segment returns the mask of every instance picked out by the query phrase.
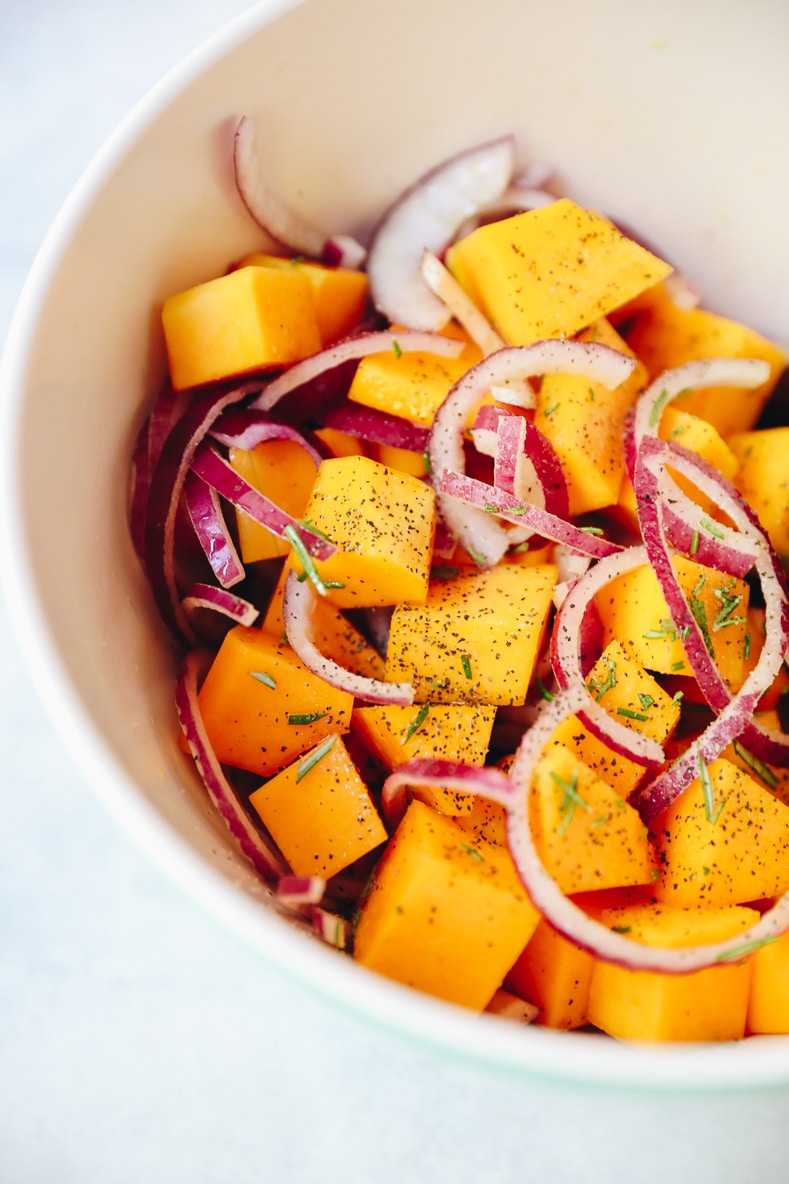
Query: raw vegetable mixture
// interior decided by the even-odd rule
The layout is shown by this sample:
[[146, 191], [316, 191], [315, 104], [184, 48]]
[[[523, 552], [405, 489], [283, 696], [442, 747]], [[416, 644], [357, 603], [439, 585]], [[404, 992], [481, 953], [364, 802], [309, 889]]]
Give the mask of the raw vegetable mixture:
[[783, 730], [789, 610], [781, 556], [789, 552], [789, 427], [763, 425], [786, 360], [780, 348], [750, 328], [709, 311], [692, 281], [604, 214], [579, 206], [544, 169], [517, 176], [512, 137], [481, 144], [440, 164], [392, 203], [367, 245], [308, 226], [266, 187], [249, 118], [238, 120], [232, 166], [239, 195], [260, 227], [261, 250], [165, 301], [161, 315], [170, 373], [140, 434], [133, 467], [130, 526], [159, 608], [184, 654], [176, 691], [182, 746], [242, 851], [287, 913], [374, 971], [466, 1008], [565, 1029], [590, 1026], [625, 1040], [731, 1040], [753, 1033], [789, 1032], [789, 744]]

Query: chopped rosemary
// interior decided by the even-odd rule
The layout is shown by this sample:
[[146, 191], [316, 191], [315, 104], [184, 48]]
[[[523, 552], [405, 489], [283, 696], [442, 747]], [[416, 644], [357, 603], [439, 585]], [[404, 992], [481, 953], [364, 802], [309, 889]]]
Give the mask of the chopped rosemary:
[[547, 417], [551, 416], [560, 406], [560, 402], [556, 402], [547, 407], [544, 411], [544, 415]]
[[322, 712], [298, 714], [288, 714], [287, 721], [289, 725], [307, 725], [316, 722], [329, 714], [327, 710]]
[[689, 608], [700, 631], [706, 648], [710, 654], [714, 655], [713, 645], [707, 619], [706, 607], [698, 597], [706, 582], [706, 576], [702, 575], [694, 587], [688, 599]]
[[700, 526], [711, 535], [719, 540], [723, 540], [725, 537], [724, 533], [707, 518], [702, 518], [700, 521]]
[[598, 703], [606, 693], [606, 692], [617, 685], [617, 665], [615, 660], [607, 657], [607, 672], [605, 680], [601, 682], [597, 680], [590, 679], [587, 684], [590, 691], [596, 692], [595, 697]]
[[721, 604], [721, 608], [712, 626], [714, 632], [731, 625], [743, 624], [746, 620], [745, 616], [733, 617], [732, 614], [741, 603], [743, 598], [741, 594], [731, 594], [732, 583], [722, 587], [713, 589], [713, 594]]
[[734, 740], [733, 745], [735, 751], [740, 758], [750, 769], [769, 789], [774, 790], [778, 784], [778, 778], [772, 769], [745, 748], [738, 740]]
[[586, 533], [592, 535], [602, 536], [604, 533], [603, 529], [598, 527], [592, 526], [583, 526], [578, 528], [581, 532]]
[[392, 343], [393, 350], [396, 358], [401, 358], [402, 354], [402, 350], [398, 342], [395, 338]]
[[744, 643], [744, 660], [747, 661], [749, 660], [751, 652], [751, 633], [747, 632], [745, 636]]
[[569, 782], [551, 770], [550, 776], [563, 792], [563, 797], [560, 807], [562, 819], [556, 833], [560, 835], [564, 834], [572, 820], [576, 807], [579, 806], [587, 812], [591, 812], [591, 808], [578, 793], [577, 788], [579, 774], [577, 768], [573, 773]]
[[650, 695], [639, 691], [637, 696], [641, 705], [644, 710], [647, 710], [653, 706], [654, 706], [655, 702], [654, 698]]
[[647, 722], [648, 718], [645, 714], [628, 709], [629, 708], [617, 707], [617, 714], [636, 721]]
[[676, 641], [679, 635], [676, 627], [671, 619], [662, 619], [660, 622], [660, 628], [647, 631], [642, 635], [644, 639], [657, 639], [666, 638], [671, 641]]
[[461, 657], [461, 662], [464, 674], [467, 679], [472, 679], [473, 677], [471, 666], [471, 661], [469, 655], [463, 654]]
[[671, 672], [677, 672], [684, 669], [685, 665], [684, 661], [680, 660], [671, 664]]
[[670, 398], [670, 390], [663, 390], [658, 397], [655, 402], [650, 413], [648, 424], [650, 428], [654, 428], [658, 423], [663, 411], [663, 408]]
[[321, 595], [326, 595], [328, 590], [326, 585], [319, 573], [312, 557], [294, 524], [288, 524], [284, 529], [283, 534], [288, 540], [302, 565], [305, 574], [310, 580]]
[[485, 567], [487, 562], [485, 556], [478, 552], [467, 546], [466, 549], [470, 557], [477, 566], [481, 568]]
[[612, 926], [611, 929], [612, 932], [620, 934], [625, 934], [631, 932], [632, 927], [625, 925], [623, 926]]
[[706, 819], [714, 825], [718, 820], [725, 804], [725, 799], [716, 807], [714, 788], [707, 764], [699, 751], [698, 758], [699, 774], [703, 793]]
[[306, 756], [298, 765], [296, 775], [296, 781], [297, 783], [305, 776], [327, 755], [334, 745], [337, 738], [336, 734], [332, 734]]
[[425, 450], [422, 454], [422, 461], [425, 473], [428, 477], [431, 473], [431, 464], [429, 451]]
[[535, 683], [542, 699], [544, 699], [547, 703], [553, 701], [555, 697], [553, 693], [549, 691], [539, 676], [535, 674]]
[[726, 962], [740, 959], [754, 952], [764, 946], [772, 943], [777, 940], [777, 935], [771, 934], [758, 939], [734, 947], [716, 957], [716, 962]]
[[690, 554], [694, 555], [698, 552], [699, 544], [699, 534], [698, 530], [694, 530], [691, 539]]
[[424, 722], [429, 712], [429, 704], [425, 703], [421, 707], [410, 723], [406, 731], [403, 743], [407, 743]]
[[271, 675], [263, 671], [251, 671], [250, 673], [252, 677], [266, 686], [271, 689], [276, 689], [276, 682]]
[[459, 845], [460, 849], [464, 850], [479, 862], [484, 862], [484, 856], [474, 847], [468, 844], [461, 842]]

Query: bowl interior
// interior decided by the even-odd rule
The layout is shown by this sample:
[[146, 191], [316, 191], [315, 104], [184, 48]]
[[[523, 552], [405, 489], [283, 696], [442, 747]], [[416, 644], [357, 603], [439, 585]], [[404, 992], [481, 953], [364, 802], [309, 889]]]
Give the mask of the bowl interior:
[[325, 227], [364, 236], [390, 199], [432, 163], [476, 141], [514, 130], [522, 162], [555, 165], [573, 198], [629, 223], [703, 287], [707, 305], [779, 339], [787, 332], [781, 304], [788, 239], [783, 200], [789, 186], [784, 114], [789, 110], [789, 77], [781, 57], [789, 23], [783, 4], [757, 1], [744, 36], [735, 7], [667, 0], [657, 7], [601, 0], [592, 9], [576, 0], [400, 0], [387, 6], [343, 0], [314, 0], [296, 7], [261, 3], [182, 65], [135, 110], [85, 174], [42, 249], [20, 305], [4, 360], [3, 377], [6, 568], [8, 599], [45, 703], [93, 785], [143, 844], [202, 903], [278, 963], [360, 1011], [448, 1048], [531, 1072], [624, 1083], [730, 1085], [789, 1080], [784, 1041], [754, 1041], [737, 1048], [633, 1052], [601, 1039], [506, 1029], [385, 983], [292, 930], [266, 907], [265, 896], [212, 815], [177, 749], [172, 695], [175, 654], [160, 626], [128, 539], [125, 480], [135, 433], [164, 368], [158, 312], [164, 296], [222, 271], [229, 261], [258, 245], [259, 235], [235, 194], [230, 171], [230, 128], [241, 111], [254, 116], [267, 179], [279, 194]]

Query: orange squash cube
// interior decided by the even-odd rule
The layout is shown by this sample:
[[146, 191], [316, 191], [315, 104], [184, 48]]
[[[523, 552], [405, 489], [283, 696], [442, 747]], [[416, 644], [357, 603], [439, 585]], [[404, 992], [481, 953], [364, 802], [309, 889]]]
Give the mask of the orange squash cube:
[[307, 278], [296, 273], [257, 267], [245, 267], [168, 297], [163, 304], [162, 319], [172, 384], [177, 391], [213, 381], [292, 363], [318, 350], [321, 344], [310, 283]]
[[198, 695], [200, 711], [211, 743], [220, 762], [268, 777], [284, 768], [295, 758], [331, 734], [348, 732], [354, 697], [332, 687], [304, 666], [285, 643], [258, 628], [236, 626], [228, 632], [214, 659]]
[[713, 387], [681, 394], [672, 404], [680, 410], [697, 415], [713, 424], [724, 441], [734, 432], [746, 431], [753, 427], [765, 402], [786, 365], [786, 355], [778, 346], [746, 326], [700, 308], [683, 309], [676, 304], [663, 292], [641, 315], [636, 316], [626, 336], [628, 343], [647, 368], [651, 381], [663, 372], [698, 358], [725, 357], [748, 357], [765, 359], [770, 365], [770, 377], [761, 387], [751, 390]]
[[535, 1004], [539, 1009], [538, 1023], [554, 1029], [571, 1030], [584, 1026], [588, 1022], [587, 1011], [589, 990], [594, 962], [592, 955], [567, 940], [542, 919], [525, 948], [505, 977], [505, 987], [521, 997]]
[[747, 1020], [747, 1030], [749, 1034], [789, 1034], [789, 933], [784, 933], [773, 942], [765, 943], [752, 954], [752, 975]]
[[[420, 603], [426, 599], [435, 525], [433, 489], [421, 480], [388, 468], [365, 456], [328, 458], [321, 463], [306, 510], [306, 517], [312, 526], [329, 537], [339, 550], [328, 559], [314, 564], [330, 589], [327, 598], [340, 608], [350, 608], [389, 605], [402, 600]], [[292, 552], [289, 563], [298, 572], [303, 571], [299, 558]]]
[[318, 328], [323, 346], [327, 346], [348, 335], [356, 328], [364, 313], [367, 299], [368, 281], [366, 273], [348, 268], [332, 267], [308, 260], [253, 253], [242, 261], [241, 266], [256, 266], [291, 272], [306, 277], [311, 286]]
[[[673, 975], [631, 970], [595, 959], [588, 996], [588, 1020], [615, 1038], [632, 1041], [677, 1042], [735, 1040], [744, 1036], [751, 977], [751, 959], [737, 961], [686, 974]], [[665, 904], [640, 904], [601, 910], [599, 920], [642, 944], [677, 948], [728, 940], [757, 922], [759, 914], [753, 909], [743, 907], [686, 909]]]
[[757, 901], [789, 890], [789, 807], [772, 795], [770, 791], [732, 763], [721, 758], [699, 768], [700, 775], [653, 823], [652, 841], [658, 853], [661, 875], [651, 889], [656, 899], [680, 906], [707, 906], [711, 908]]
[[371, 889], [362, 906], [355, 933], [354, 958], [369, 969], [434, 996], [481, 1012], [501, 985], [505, 975], [538, 923], [539, 915], [524, 893], [508, 851], [489, 845], [468, 843], [468, 835], [449, 818], [416, 800], [411, 803], [379, 865]]
[[296, 875], [330, 877], [387, 841], [387, 833], [371, 799], [367, 788], [340, 736], [331, 735], [312, 748], [251, 794], [249, 801]]
[[559, 745], [546, 750], [535, 768], [530, 797], [530, 819], [535, 845], [546, 869], [566, 895], [599, 890], [651, 883], [657, 873], [655, 861], [640, 815], [619, 794], [579, 761], [573, 753]]
[[621, 233], [609, 220], [564, 198], [543, 207], [481, 226], [454, 246], [447, 260], [451, 270], [510, 344], [528, 345], [540, 339], [573, 336], [670, 274], [670, 266]]
[[502, 565], [487, 571], [459, 574], [456, 578], [432, 582], [424, 605], [398, 604], [391, 619], [385, 678], [390, 681], [412, 681], [418, 702], [523, 704], [551, 609], [556, 575], [555, 565], [538, 566]]

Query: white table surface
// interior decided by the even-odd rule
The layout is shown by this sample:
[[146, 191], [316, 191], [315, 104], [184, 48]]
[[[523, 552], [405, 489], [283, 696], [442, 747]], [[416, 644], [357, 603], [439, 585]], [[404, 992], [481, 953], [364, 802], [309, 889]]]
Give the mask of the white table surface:
[[[201, 914], [125, 837], [95, 798], [43, 714], [6, 617], [0, 612], [0, 1180], [4, 1184], [341, 1184], [534, 1182], [592, 1184], [785, 1182], [789, 1177], [789, 1092], [744, 1096], [648, 1097], [558, 1087], [478, 1073], [358, 1022], [287, 980]], [[245, 5], [241, 0], [0, 0], [0, 339], [38, 245], [70, 187], [117, 121], [163, 72]]]

